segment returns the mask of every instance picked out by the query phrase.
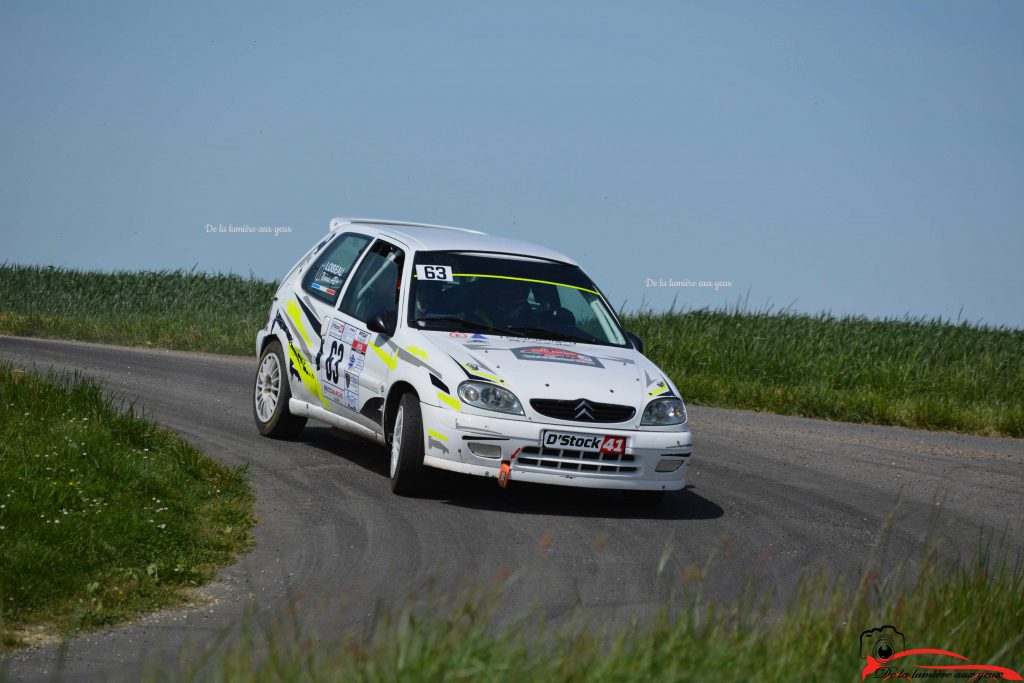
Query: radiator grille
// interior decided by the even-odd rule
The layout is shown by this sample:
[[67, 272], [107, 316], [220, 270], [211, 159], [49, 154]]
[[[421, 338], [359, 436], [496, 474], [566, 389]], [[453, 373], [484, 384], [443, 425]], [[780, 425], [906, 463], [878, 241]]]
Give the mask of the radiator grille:
[[638, 471], [634, 456], [630, 454], [600, 453], [589, 451], [555, 449], [531, 446], [522, 448], [516, 462], [520, 465], [550, 470], [611, 474], [634, 473]]
[[546, 399], [534, 399], [529, 402], [535, 411], [545, 416], [561, 420], [584, 422], [607, 423], [618, 423], [630, 420], [635, 414], [635, 408], [631, 406], [596, 402], [583, 399], [566, 400]]

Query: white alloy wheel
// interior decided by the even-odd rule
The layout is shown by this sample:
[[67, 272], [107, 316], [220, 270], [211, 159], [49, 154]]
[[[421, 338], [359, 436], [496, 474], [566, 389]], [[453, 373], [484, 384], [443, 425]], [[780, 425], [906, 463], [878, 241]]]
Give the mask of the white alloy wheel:
[[302, 431], [307, 421], [306, 417], [293, 415], [289, 409], [289, 403], [292, 396], [284, 353], [280, 342], [276, 339], [269, 342], [260, 356], [253, 386], [253, 416], [260, 434], [274, 438], [288, 439], [297, 437]]
[[276, 354], [271, 353], [265, 356], [259, 368], [255, 385], [255, 407], [257, 415], [262, 422], [269, 422], [275, 412], [280, 396], [281, 377], [282, 373], [280, 364]]
[[394, 480], [397, 470], [401, 451], [402, 439], [402, 435], [404, 424], [404, 408], [400, 406], [397, 413], [393, 430], [390, 464], [390, 477]]

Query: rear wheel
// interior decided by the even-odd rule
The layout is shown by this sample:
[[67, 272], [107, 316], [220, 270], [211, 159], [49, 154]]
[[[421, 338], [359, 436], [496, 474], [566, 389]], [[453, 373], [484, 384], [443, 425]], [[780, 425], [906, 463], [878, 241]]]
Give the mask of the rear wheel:
[[423, 465], [424, 451], [422, 417], [418, 397], [411, 393], [405, 393], [399, 402], [390, 436], [390, 479], [392, 492], [401, 495], [409, 495], [421, 490], [425, 474]]
[[275, 339], [268, 344], [261, 355], [254, 384], [253, 412], [258, 430], [264, 436], [286, 439], [298, 436], [305, 426], [307, 419], [290, 414], [288, 405], [291, 394], [284, 355], [280, 342]]

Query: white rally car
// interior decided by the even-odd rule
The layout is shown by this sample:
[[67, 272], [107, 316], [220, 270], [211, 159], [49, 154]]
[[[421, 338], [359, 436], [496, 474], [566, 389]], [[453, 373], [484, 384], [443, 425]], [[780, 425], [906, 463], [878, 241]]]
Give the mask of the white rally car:
[[254, 388], [254, 416], [261, 435], [294, 438], [310, 417], [390, 448], [391, 488], [397, 493], [413, 492], [421, 481], [424, 466], [496, 478], [504, 486], [513, 481], [624, 490], [639, 503], [658, 504], [665, 491], [682, 489], [692, 444], [685, 407], [676, 386], [643, 354], [640, 339], [624, 330], [602, 293], [572, 259], [543, 247], [465, 229], [373, 219], [333, 219], [328, 234], [305, 255], [279, 285], [266, 327], [257, 334], [258, 368]]

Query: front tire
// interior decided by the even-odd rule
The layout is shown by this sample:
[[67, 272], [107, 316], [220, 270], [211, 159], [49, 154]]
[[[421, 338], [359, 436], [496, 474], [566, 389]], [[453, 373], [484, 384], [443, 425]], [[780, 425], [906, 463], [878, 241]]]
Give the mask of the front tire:
[[268, 344], [261, 355], [254, 383], [253, 402], [253, 414], [259, 433], [264, 436], [281, 439], [291, 439], [297, 437], [305, 426], [308, 419], [290, 414], [288, 406], [291, 395], [286, 362], [280, 342], [275, 339]]
[[412, 393], [405, 393], [400, 400], [390, 435], [390, 479], [392, 491], [399, 495], [410, 495], [421, 490], [425, 475], [423, 462], [424, 454], [424, 446], [422, 417], [418, 397]]

